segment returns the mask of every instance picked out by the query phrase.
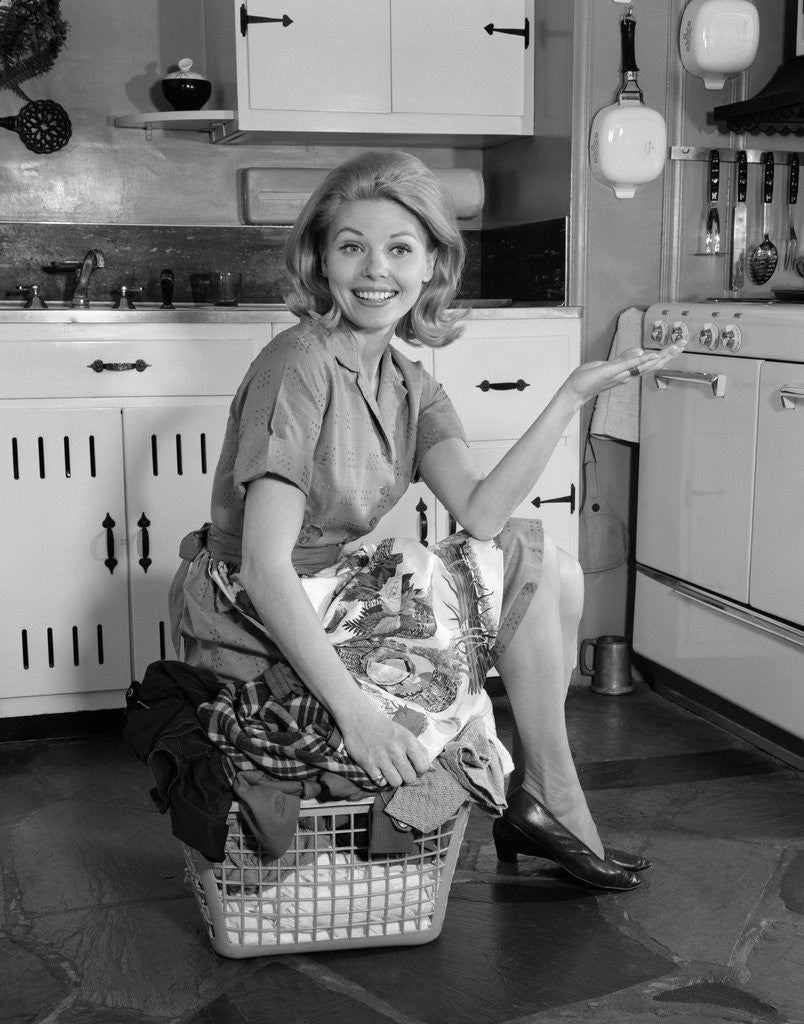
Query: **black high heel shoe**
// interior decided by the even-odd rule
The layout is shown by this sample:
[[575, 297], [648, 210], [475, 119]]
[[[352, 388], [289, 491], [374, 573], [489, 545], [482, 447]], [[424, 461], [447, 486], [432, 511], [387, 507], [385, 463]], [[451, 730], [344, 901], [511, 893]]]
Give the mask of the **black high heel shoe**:
[[602, 889], [624, 891], [637, 887], [641, 882], [634, 870], [623, 867], [610, 858], [600, 858], [585, 844], [567, 829], [538, 801], [520, 788], [507, 797], [508, 805], [502, 816], [494, 820], [493, 835], [498, 859], [505, 863], [516, 863], [518, 854], [542, 857], [556, 862], [572, 877], [588, 885]]
[[634, 872], [640, 872], [652, 867], [652, 862], [646, 858], [614, 848], [605, 847], [605, 858], [618, 866]]

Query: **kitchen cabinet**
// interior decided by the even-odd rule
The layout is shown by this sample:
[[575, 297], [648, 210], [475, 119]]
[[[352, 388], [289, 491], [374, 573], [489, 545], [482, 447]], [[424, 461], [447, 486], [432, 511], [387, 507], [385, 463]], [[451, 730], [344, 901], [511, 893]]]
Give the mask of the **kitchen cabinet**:
[[213, 128], [214, 142], [268, 141], [259, 136], [326, 134], [388, 135], [469, 135], [475, 139], [533, 134], [533, 47], [529, 39], [533, 21], [533, 0], [442, 0], [438, 4], [417, 0], [290, 0], [279, 11], [269, 0], [206, 0], [207, 74], [214, 83], [216, 103], [234, 110], [234, 121]]
[[[444, 385], [464, 425], [470, 447], [481, 470], [489, 471], [538, 415], [580, 359], [580, 319], [576, 316], [533, 316], [533, 310], [475, 310], [460, 340], [440, 350], [394, 342], [406, 355], [421, 362]], [[537, 484], [515, 512], [518, 517], [539, 518], [558, 545], [578, 557], [578, 522], [579, 422], [576, 416], [562, 437]], [[413, 486], [395, 508], [385, 516], [368, 541], [394, 534], [412, 536], [429, 544], [460, 528], [423, 484]]]
[[[0, 627], [0, 718], [122, 707], [124, 691], [152, 660], [175, 657], [170, 637], [167, 598], [182, 536], [208, 519], [211, 484], [231, 398], [251, 360], [269, 339], [296, 319], [285, 310], [242, 312], [201, 313], [118, 313], [92, 310], [44, 320], [51, 313], [0, 314], [0, 513], [4, 527], [7, 599]], [[443, 381], [458, 410], [481, 467], [491, 466], [533, 419], [579, 359], [580, 320], [575, 310], [472, 310], [463, 339], [440, 350], [396, 343]], [[567, 429], [542, 480], [516, 514], [540, 517], [560, 545], [577, 554], [577, 514], [578, 418]], [[423, 484], [415, 484], [369, 539], [396, 534], [416, 537], [430, 544], [458, 528]]]
[[167, 589], [177, 565], [180, 537], [208, 519], [211, 482], [232, 394], [251, 359], [271, 335], [265, 324], [236, 325], [122, 324], [113, 324], [0, 323], [0, 469], [3, 485], [0, 507], [5, 536], [4, 559], [10, 583], [0, 633], [3, 667], [0, 685], [0, 718], [122, 706], [122, 693], [152, 660], [173, 656], [168, 620]]

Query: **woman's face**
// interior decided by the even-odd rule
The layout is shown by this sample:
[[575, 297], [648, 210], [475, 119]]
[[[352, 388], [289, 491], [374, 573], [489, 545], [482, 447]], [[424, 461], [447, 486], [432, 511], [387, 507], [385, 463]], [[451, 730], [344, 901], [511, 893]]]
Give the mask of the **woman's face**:
[[348, 321], [359, 329], [373, 331], [392, 329], [413, 306], [421, 291], [422, 285], [432, 277], [435, 255], [421, 221], [403, 206], [391, 200], [375, 199], [344, 202], [338, 208], [321, 254], [322, 273], [327, 280], [334, 299]]

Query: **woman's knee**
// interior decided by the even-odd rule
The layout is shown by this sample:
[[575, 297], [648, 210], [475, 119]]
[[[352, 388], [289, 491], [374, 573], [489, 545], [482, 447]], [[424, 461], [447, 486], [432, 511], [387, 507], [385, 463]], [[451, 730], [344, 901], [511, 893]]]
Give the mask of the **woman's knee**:
[[584, 580], [583, 571], [577, 558], [566, 551], [555, 546], [560, 584], [562, 614], [579, 620], [582, 614], [584, 601]]

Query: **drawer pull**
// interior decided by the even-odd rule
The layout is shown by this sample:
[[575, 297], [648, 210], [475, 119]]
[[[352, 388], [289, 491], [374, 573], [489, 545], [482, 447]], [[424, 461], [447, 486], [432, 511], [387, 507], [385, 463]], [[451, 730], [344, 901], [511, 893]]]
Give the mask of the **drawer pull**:
[[490, 390], [504, 391], [502, 390], [516, 390], [521, 392], [529, 386], [529, 383], [520, 378], [515, 382], [491, 382], [484, 380], [475, 386], [483, 392], [487, 392]]
[[427, 513], [428, 507], [422, 498], [416, 505], [416, 510], [419, 514], [419, 540], [423, 547], [427, 547], [428, 526]]
[[134, 362], [122, 363], [105, 363], [101, 359], [97, 359], [87, 366], [98, 374], [104, 371], [120, 372], [134, 370], [141, 373], [150, 366], [145, 360], [139, 359]]
[[532, 499], [531, 504], [538, 509], [544, 504], [555, 503], [569, 503], [571, 514], [575, 512], [576, 498], [576, 489], [574, 484], [571, 484], [570, 490], [570, 494], [560, 497], [543, 499], [539, 497]]
[[148, 570], [153, 561], [149, 558], [150, 544], [148, 529], [151, 523], [144, 512], [136, 524], [141, 529], [141, 539], [142, 557], [138, 560], [145, 574]]
[[115, 522], [108, 512], [102, 523], [102, 527], [106, 530], [106, 539], [107, 557], [104, 562], [112, 575], [118, 562], [114, 555], [115, 548], [114, 543], [113, 527], [115, 526]]

